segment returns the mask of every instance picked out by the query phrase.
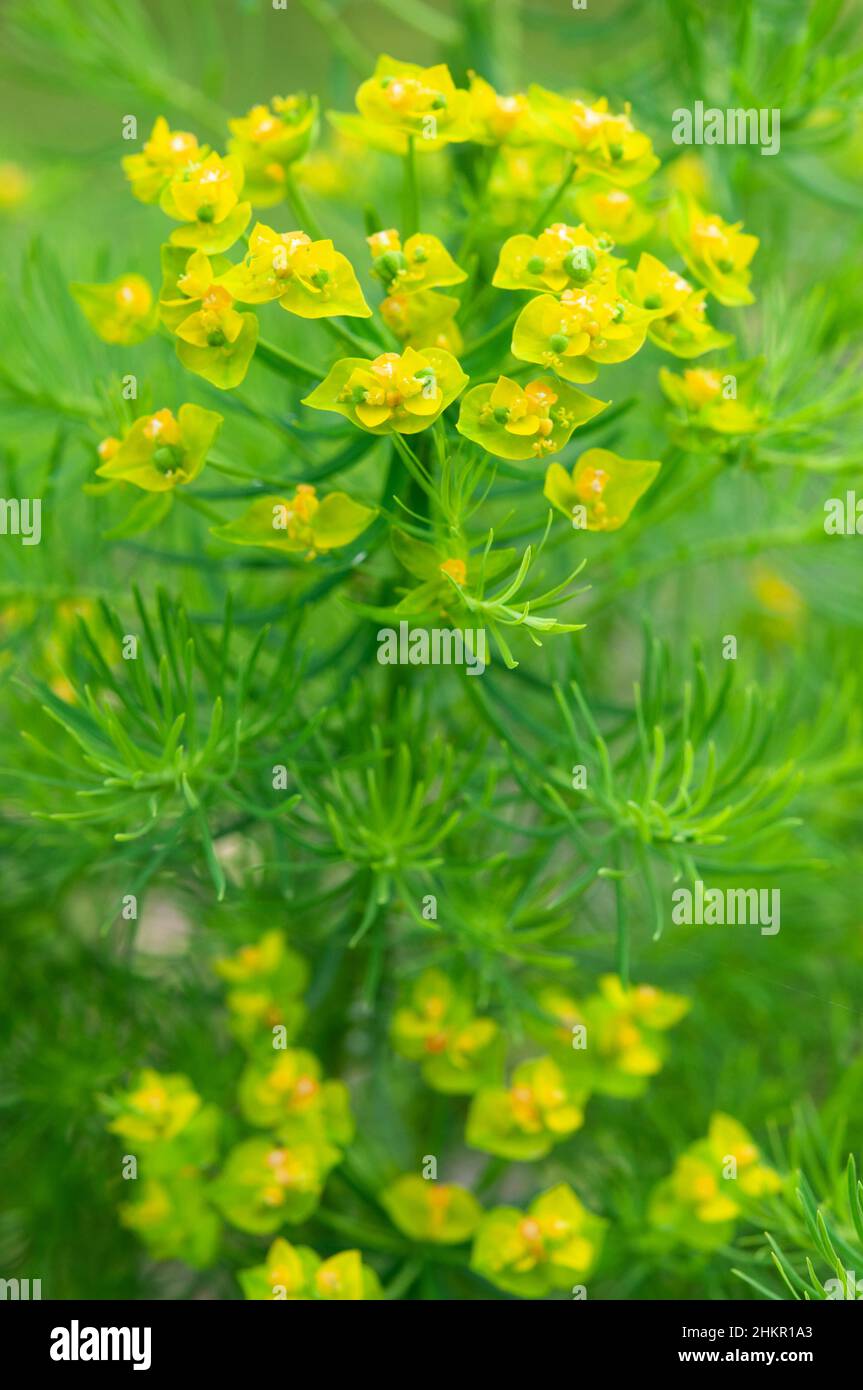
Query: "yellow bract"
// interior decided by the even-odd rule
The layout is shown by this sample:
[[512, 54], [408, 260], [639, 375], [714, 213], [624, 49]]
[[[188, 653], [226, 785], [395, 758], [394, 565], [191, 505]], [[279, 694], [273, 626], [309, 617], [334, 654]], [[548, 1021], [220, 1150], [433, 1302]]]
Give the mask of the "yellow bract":
[[469, 107], [472, 140], [486, 145], [499, 145], [504, 143], [521, 144], [537, 140], [539, 136], [539, 127], [526, 95], [522, 94], [503, 96], [497, 93], [490, 83], [475, 73], [470, 72]]
[[741, 231], [742, 223], [728, 224], [717, 214], [708, 214], [692, 196], [679, 195], [672, 209], [670, 227], [672, 239], [693, 275], [724, 305], [739, 306], [753, 303], [753, 297], [749, 288], [750, 276], [749, 265], [759, 245], [759, 238]]
[[70, 290], [91, 325], [100, 338], [111, 344], [132, 345], [144, 340], [154, 331], [157, 321], [157, 312], [151, 287], [141, 275], [125, 274], [106, 284], [72, 283]]
[[131, 185], [133, 196], [146, 203], [156, 203], [167, 183], [179, 171], [201, 160], [207, 151], [198, 144], [197, 138], [189, 132], [172, 131], [164, 117], [159, 116], [155, 122], [149, 140], [144, 144], [143, 152], [122, 158], [122, 166]]
[[229, 143], [229, 151], [241, 159], [246, 175], [246, 193], [252, 203], [261, 206], [277, 203], [284, 197], [287, 171], [292, 164], [306, 153], [313, 138], [318, 114], [317, 100], [302, 93], [282, 98], [274, 96], [270, 106], [259, 104], [252, 107], [245, 117], [233, 119], [229, 123], [233, 138]]
[[592, 283], [603, 285], [613, 282], [615, 269], [624, 263], [609, 254], [611, 242], [594, 234], [583, 224], [575, 227], [559, 222], [550, 226], [537, 237], [521, 234], [509, 238], [502, 247], [492, 283], [497, 288], [516, 290], [529, 289], [546, 290], [556, 294]]
[[659, 461], [626, 459], [608, 450], [596, 448], [581, 454], [570, 475], [560, 464], [552, 463], [546, 474], [544, 494], [553, 505], [570, 518], [575, 528], [596, 531], [617, 530], [625, 523], [636, 503], [653, 481], [662, 465]]
[[166, 492], [179, 485], [191, 482], [203, 469], [207, 454], [223, 422], [220, 415], [191, 404], [180, 406], [177, 418], [168, 408], [137, 419], [120, 441], [110, 437], [98, 447], [102, 465], [96, 470], [99, 475], [115, 481], [127, 481], [147, 492]]
[[610, 113], [607, 98], [602, 98], [591, 105], [579, 100], [571, 100], [534, 84], [529, 91], [531, 106], [539, 121], [545, 138], [577, 154], [579, 172], [592, 174], [619, 186], [628, 187], [643, 182], [660, 166], [649, 138], [635, 128], [631, 120], [629, 103], [620, 114]]
[[356, 105], [363, 120], [351, 122], [351, 133], [365, 134], [372, 143], [399, 150], [406, 150], [408, 138], [415, 138], [417, 150], [431, 149], [453, 141], [463, 141], [470, 138], [470, 99], [467, 92], [457, 89], [446, 65], [441, 64], [426, 68], [382, 55], [378, 60], [373, 77], [362, 83], [356, 94]]
[[278, 232], [259, 222], [250, 234], [248, 251], [242, 262], [224, 275], [221, 282], [240, 302], [255, 304], [278, 300], [285, 310], [305, 319], [333, 316], [367, 317], [371, 314], [348, 258], [335, 250], [332, 241], [325, 239], [314, 241], [303, 231]]
[[689, 422], [697, 427], [723, 434], [736, 435], [754, 433], [761, 427], [761, 413], [737, 398], [737, 376], [723, 373], [720, 369], [689, 369], [678, 375], [663, 368], [659, 372], [660, 383], [667, 398], [686, 412]]
[[425, 428], [434, 421], [462, 390], [468, 379], [453, 356], [443, 349], [431, 348], [419, 352], [408, 346], [402, 354], [386, 352], [373, 359], [345, 358], [335, 364], [324, 381], [305, 399], [304, 404], [320, 409], [337, 411], [372, 433], [413, 433]]
[[174, 245], [215, 253], [227, 250], [243, 232], [251, 215], [251, 203], [238, 201], [244, 182], [243, 166], [235, 156], [222, 157], [211, 152], [203, 160], [187, 165], [174, 175], [161, 193], [160, 204], [165, 214], [185, 224], [171, 233], [170, 241]]

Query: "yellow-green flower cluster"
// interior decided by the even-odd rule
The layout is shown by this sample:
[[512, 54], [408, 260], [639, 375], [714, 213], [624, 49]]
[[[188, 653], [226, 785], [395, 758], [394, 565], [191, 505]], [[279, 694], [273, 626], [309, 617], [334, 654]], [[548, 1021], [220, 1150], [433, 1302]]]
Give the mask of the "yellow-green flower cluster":
[[378, 1278], [372, 1269], [363, 1264], [359, 1250], [345, 1251], [323, 1260], [309, 1247], [292, 1245], [282, 1238], [277, 1238], [268, 1251], [263, 1264], [239, 1272], [237, 1277], [246, 1299], [261, 1301], [364, 1301], [381, 1299], [382, 1293]]
[[428, 968], [410, 987], [392, 1019], [391, 1034], [394, 1046], [400, 1055], [420, 1063], [424, 1080], [434, 1089], [445, 1093], [470, 1094], [500, 1071], [502, 1063], [502, 1037], [499, 1027], [493, 1020], [476, 1016], [468, 991], [459, 989], [442, 971]]
[[458, 298], [438, 293], [438, 289], [462, 283], [467, 277], [437, 237], [418, 233], [408, 238], [404, 245], [396, 228], [373, 233], [367, 239], [373, 258], [373, 273], [383, 284], [387, 292], [381, 306], [382, 318], [401, 342], [414, 348], [437, 347], [456, 353], [462, 348], [462, 338], [453, 320], [460, 306]]
[[702, 1250], [710, 1250], [726, 1244], [732, 1238], [736, 1221], [745, 1216], [752, 1203], [780, 1192], [783, 1185], [782, 1177], [764, 1162], [751, 1136], [741, 1124], [728, 1115], [717, 1113], [711, 1117], [707, 1137], [692, 1145], [677, 1159], [672, 1173], [655, 1188], [650, 1201], [649, 1218], [651, 1225], [666, 1238]]

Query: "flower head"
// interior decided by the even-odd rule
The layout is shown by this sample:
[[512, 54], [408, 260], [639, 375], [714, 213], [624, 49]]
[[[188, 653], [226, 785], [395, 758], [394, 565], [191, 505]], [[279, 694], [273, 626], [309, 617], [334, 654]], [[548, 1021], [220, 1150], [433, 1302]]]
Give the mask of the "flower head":
[[582, 1124], [587, 1090], [549, 1056], [521, 1063], [515, 1070], [509, 1088], [488, 1087], [480, 1089], [473, 1098], [468, 1116], [465, 1138], [469, 1146], [503, 1157], [523, 1161], [531, 1161], [544, 1157], [554, 1145], [576, 1131]]
[[222, 283], [241, 302], [255, 304], [278, 300], [283, 309], [300, 317], [310, 319], [337, 315], [367, 318], [372, 313], [366, 303], [352, 267], [347, 258], [335, 250], [332, 241], [325, 239], [314, 241], [302, 231], [280, 233], [259, 222], [250, 234], [248, 251], [241, 264], [231, 269], [222, 279]]
[[[395, 1048], [403, 1056], [422, 1063], [423, 1078], [436, 1090], [452, 1094], [470, 1094], [481, 1084], [494, 1078], [501, 1066], [501, 1032], [493, 1020], [476, 1016], [469, 997], [461, 991], [441, 972], [433, 968], [425, 971], [410, 989], [405, 1001], [394, 1015], [391, 1032]], [[463, 585], [468, 573], [463, 561], [451, 557], [438, 567]]]
[[228, 1221], [242, 1231], [258, 1234], [274, 1233], [284, 1223], [297, 1223], [307, 1219], [316, 1208], [328, 1174], [340, 1159], [340, 1150], [321, 1140], [304, 1135], [297, 1140], [283, 1141], [263, 1138], [244, 1141], [230, 1151], [212, 1189], [213, 1199]]
[[670, 401], [684, 411], [688, 424], [696, 428], [727, 435], [742, 435], [757, 432], [762, 424], [761, 412], [737, 397], [739, 377], [723, 373], [723, 369], [687, 369], [680, 376], [662, 367], [659, 377], [663, 392]]
[[240, 1040], [249, 1043], [257, 1039], [265, 1040], [270, 1047], [273, 1041], [272, 1029], [278, 1026], [285, 1028], [288, 1036], [295, 1036], [305, 1014], [305, 1009], [299, 999], [308, 981], [308, 967], [304, 959], [287, 945], [283, 933], [277, 929], [265, 933], [256, 943], [244, 946], [234, 955], [216, 960], [214, 967], [216, 973], [230, 984], [226, 999], [232, 1018], [233, 1031]]
[[525, 234], [510, 237], [502, 248], [492, 282], [495, 287], [514, 290], [533, 289], [558, 294], [592, 284], [603, 285], [613, 282], [614, 271], [624, 263], [610, 255], [611, 241], [590, 231], [583, 225], [573, 227], [561, 222], [552, 225], [536, 237]]
[[609, 450], [594, 448], [582, 453], [569, 475], [561, 464], [552, 463], [546, 473], [544, 495], [557, 509], [570, 518], [575, 528], [596, 531], [617, 530], [626, 522], [638, 500], [650, 486], [661, 468], [660, 461], [626, 459]]
[[107, 1126], [110, 1131], [137, 1143], [150, 1144], [172, 1140], [182, 1132], [201, 1108], [201, 1099], [186, 1077], [181, 1075], [163, 1075], [152, 1069], [143, 1069], [130, 1089], [115, 1100], [111, 1106], [114, 1116]]
[[140, 275], [128, 273], [107, 284], [72, 283], [70, 290], [94, 330], [103, 341], [113, 344], [132, 345], [142, 341], [152, 334], [157, 324], [157, 311], [152, 290], [148, 282]]
[[237, 1276], [246, 1300], [320, 1301], [345, 1301], [376, 1300], [383, 1296], [375, 1272], [363, 1264], [358, 1250], [346, 1251], [323, 1260], [309, 1247], [292, 1245], [279, 1237], [269, 1249], [262, 1265], [240, 1271]]
[[283, 97], [274, 97], [270, 105], [259, 104], [252, 107], [244, 117], [233, 119], [228, 123], [233, 137], [229, 143], [229, 151], [241, 160], [246, 175], [245, 192], [250, 201], [257, 206], [267, 206], [281, 201], [284, 196], [287, 171], [294, 162], [305, 155], [313, 139], [318, 115], [318, 100], [303, 93]]
[[173, 245], [202, 250], [210, 254], [225, 251], [230, 248], [245, 229], [251, 215], [251, 203], [238, 201], [245, 181], [243, 166], [235, 156], [222, 157], [210, 152], [205, 158], [185, 166], [175, 173], [163, 190], [159, 199], [163, 212], [184, 225], [171, 232], [170, 240]]
[[381, 1201], [396, 1226], [413, 1240], [438, 1244], [461, 1244], [473, 1235], [482, 1216], [480, 1205], [470, 1191], [458, 1185], [441, 1183], [411, 1173], [397, 1179], [381, 1193]]
[[509, 378], [500, 377], [496, 383], [475, 387], [464, 396], [457, 427], [461, 433], [497, 456], [510, 459], [542, 458], [563, 448], [576, 428], [606, 408], [607, 402], [596, 401], [567, 384], [544, 377], [528, 383], [523, 387]]
[[519, 145], [535, 141], [539, 136], [539, 127], [526, 94], [501, 95], [484, 78], [471, 71], [469, 91], [469, 112], [471, 128], [471, 139], [484, 145], [500, 145], [505, 143]]
[[591, 180], [577, 190], [576, 203], [578, 213], [588, 225], [617, 243], [625, 245], [641, 240], [654, 226], [654, 217], [634, 193], [614, 186], [602, 180]]
[[307, 560], [315, 559], [315, 555], [350, 544], [374, 519], [377, 510], [358, 503], [342, 492], [333, 492], [319, 499], [314, 485], [299, 484], [291, 498], [268, 497], [256, 500], [244, 514], [235, 520], [212, 530], [219, 539], [235, 544], [258, 546], [289, 553], [305, 553]]
[[111, 437], [99, 446], [101, 465], [97, 470], [98, 475], [113, 480], [127, 481], [148, 492], [165, 492], [194, 480], [203, 469], [207, 455], [223, 422], [221, 415], [192, 404], [183, 404], [175, 418], [171, 410], [165, 409], [138, 418], [120, 440]]
[[143, 152], [123, 157], [122, 165], [135, 197], [146, 204], [158, 202], [163, 190], [174, 175], [204, 158], [207, 151], [199, 145], [196, 137], [191, 133], [171, 130], [165, 118], [160, 116], [156, 120], [149, 139], [144, 145]]
[[415, 433], [429, 426], [461, 392], [468, 380], [454, 357], [445, 350], [433, 347], [419, 352], [408, 346], [403, 353], [386, 352], [374, 359], [348, 358], [337, 361], [325, 380], [302, 403], [318, 409], [336, 411], [371, 433]]
[[299, 1136], [320, 1139], [343, 1148], [353, 1137], [353, 1126], [347, 1089], [341, 1081], [323, 1080], [321, 1065], [312, 1053], [300, 1049], [276, 1051], [275, 1060], [252, 1063], [242, 1075], [238, 1092], [240, 1107], [245, 1118], [252, 1124], [295, 1139]]
[[649, 138], [633, 125], [628, 102], [622, 113], [611, 113], [606, 97], [590, 105], [581, 100], [566, 98], [534, 84], [529, 91], [531, 106], [540, 123], [545, 138], [566, 148], [577, 156], [579, 172], [593, 175], [621, 187], [630, 187], [645, 181], [660, 165]]
[[440, 64], [427, 68], [383, 55], [378, 60], [373, 76], [361, 84], [355, 97], [359, 116], [330, 113], [330, 120], [344, 133], [366, 141], [376, 147], [398, 153], [406, 152], [409, 140], [414, 139], [417, 152], [428, 152], [448, 143], [471, 139], [470, 100], [467, 92], [456, 88], [447, 66]]
[[729, 224], [716, 214], [708, 214], [692, 196], [679, 195], [672, 209], [670, 224], [672, 240], [694, 276], [725, 306], [740, 306], [752, 303], [749, 265], [759, 245], [759, 238], [741, 231], [742, 223]]
[[648, 315], [624, 299], [612, 285], [588, 285], [578, 290], [567, 290], [559, 301], [550, 295], [542, 295], [530, 301], [521, 312], [513, 330], [512, 351], [514, 356], [552, 370], [565, 380], [585, 384], [597, 377], [597, 364], [617, 363], [632, 357], [644, 344], [650, 319]]
[[455, 285], [467, 279], [466, 273], [454, 261], [438, 237], [419, 233], [408, 238], [403, 247], [398, 230], [390, 229], [372, 234], [367, 239], [373, 258], [373, 273], [383, 282], [389, 293], [411, 292]]
[[587, 1209], [567, 1184], [561, 1184], [533, 1200], [526, 1212], [507, 1207], [495, 1208], [483, 1217], [474, 1242], [471, 1267], [502, 1290], [526, 1298], [539, 1298], [557, 1288], [567, 1288], [590, 1273], [599, 1255], [607, 1223]]

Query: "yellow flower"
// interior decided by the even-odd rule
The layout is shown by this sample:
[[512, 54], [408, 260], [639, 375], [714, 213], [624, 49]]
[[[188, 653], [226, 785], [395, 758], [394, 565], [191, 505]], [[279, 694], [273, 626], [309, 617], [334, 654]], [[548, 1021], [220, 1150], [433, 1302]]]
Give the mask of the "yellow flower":
[[571, 519], [575, 528], [596, 531], [617, 530], [626, 522], [635, 504], [652, 483], [662, 465], [659, 461], [626, 459], [608, 450], [595, 448], [583, 453], [574, 466], [571, 475], [558, 463], [551, 463], [546, 474], [544, 494], [552, 504]]
[[330, 121], [343, 133], [367, 141], [378, 148], [400, 153], [407, 151], [409, 139], [414, 139], [417, 151], [428, 152], [454, 141], [465, 141], [471, 137], [470, 100], [467, 91], [457, 90], [446, 65], [441, 64], [427, 68], [383, 55], [378, 60], [374, 75], [360, 85], [356, 95], [359, 117], [329, 112]]
[[162, 191], [160, 202], [163, 211], [172, 218], [185, 224], [171, 233], [170, 244], [201, 250], [210, 254], [225, 251], [230, 248], [245, 229], [251, 215], [251, 203], [238, 201], [244, 182], [244, 168], [235, 156], [222, 157], [211, 152], [204, 159], [184, 167], [174, 175]]
[[563, 448], [576, 428], [606, 408], [608, 403], [594, 400], [567, 384], [544, 377], [522, 386], [503, 375], [496, 383], [481, 385], [468, 392], [463, 401], [457, 426], [459, 432], [497, 456], [514, 460], [544, 457]]
[[649, 138], [635, 128], [630, 117], [630, 107], [628, 103], [621, 114], [610, 113], [606, 97], [590, 105], [580, 100], [571, 100], [534, 84], [529, 91], [531, 106], [540, 122], [545, 138], [577, 154], [579, 173], [592, 174], [624, 188], [638, 184], [649, 177], [659, 165]]
[[165, 118], [160, 116], [156, 120], [149, 139], [144, 145], [142, 153], [129, 155], [122, 159], [122, 166], [131, 186], [133, 195], [145, 204], [158, 202], [164, 188], [176, 173], [200, 161], [206, 153], [206, 147], [202, 148], [193, 134], [181, 131], [171, 131]]
[[274, 97], [269, 107], [262, 104], [254, 105], [245, 117], [230, 120], [229, 126], [234, 138], [229, 142], [229, 151], [241, 159], [246, 175], [245, 191], [253, 204], [264, 206], [279, 202], [284, 196], [287, 169], [306, 153], [314, 135], [318, 112], [317, 99], [301, 93], [283, 98]]
[[201, 1098], [192, 1088], [186, 1077], [178, 1075], [163, 1075], [152, 1069], [144, 1069], [139, 1074], [134, 1087], [119, 1098], [117, 1105], [119, 1112], [108, 1125], [108, 1129], [126, 1139], [144, 1143], [171, 1140], [183, 1131], [201, 1107]]
[[586, 223], [622, 245], [638, 241], [647, 235], [654, 223], [654, 217], [633, 194], [623, 189], [614, 187], [597, 180], [580, 187], [576, 196], [576, 206], [579, 214]]
[[468, 1116], [465, 1136], [468, 1146], [496, 1155], [520, 1161], [532, 1161], [544, 1157], [554, 1145], [576, 1131], [582, 1125], [587, 1091], [550, 1057], [541, 1057], [521, 1064], [514, 1070], [510, 1088], [484, 1087], [473, 1098]]
[[707, 319], [706, 308], [707, 291], [690, 288], [690, 292], [680, 305], [665, 316], [653, 316], [648, 329], [648, 336], [653, 343], [680, 358], [689, 359], [732, 344], [734, 340], [733, 334], [721, 332], [713, 327]]
[[212, 530], [217, 538], [234, 544], [259, 546], [289, 553], [306, 553], [306, 559], [311, 560], [319, 553], [347, 545], [366, 529], [376, 515], [376, 509], [363, 506], [342, 492], [334, 492], [321, 499], [317, 498], [315, 486], [300, 483], [291, 499], [269, 497], [256, 500], [245, 514], [233, 521]]
[[[401, 1055], [421, 1063], [424, 1080], [436, 1090], [451, 1094], [469, 1094], [481, 1084], [494, 1078], [500, 1063], [500, 1030], [493, 1020], [476, 1016], [470, 998], [458, 989], [441, 971], [432, 968], [425, 970], [393, 1017], [392, 1036], [395, 1047]], [[452, 557], [438, 565], [438, 570], [449, 575], [462, 586], [467, 582], [467, 566], [463, 560]]]
[[567, 290], [559, 301], [549, 295], [539, 296], [525, 306], [515, 324], [511, 350], [517, 358], [552, 369], [565, 380], [582, 384], [593, 381], [598, 374], [596, 365], [621, 362], [633, 356], [643, 345], [650, 320], [649, 315], [621, 297], [613, 285], [589, 285], [577, 290]]
[[439, 239], [431, 235], [418, 233], [409, 237], [403, 248], [397, 229], [376, 232], [367, 239], [373, 258], [373, 273], [383, 281], [389, 292], [411, 292], [455, 285], [467, 279], [466, 273], [457, 265]]
[[417, 1175], [405, 1175], [392, 1182], [381, 1194], [381, 1202], [398, 1228], [413, 1240], [441, 1244], [459, 1244], [469, 1239], [476, 1229], [482, 1215], [480, 1205], [469, 1190], [454, 1184], [446, 1184]]
[[0, 166], [0, 211], [8, 211], [25, 202], [29, 196], [31, 189], [31, 179], [25, 169], [17, 163], [10, 161], [1, 161]]
[[220, 415], [191, 404], [181, 406], [176, 419], [170, 410], [164, 409], [136, 420], [120, 441], [109, 437], [98, 448], [102, 462], [96, 474], [110, 479], [127, 481], [148, 492], [164, 492], [194, 480], [204, 467], [207, 455], [223, 422]]
[[699, 1249], [714, 1249], [731, 1239], [736, 1218], [745, 1213], [748, 1200], [776, 1194], [783, 1187], [780, 1175], [760, 1161], [759, 1151], [746, 1130], [729, 1116], [720, 1113], [712, 1116], [707, 1137], [693, 1145], [678, 1157], [671, 1174], [656, 1187], [650, 1199], [649, 1218], [653, 1226], [680, 1241]]
[[400, 292], [388, 295], [381, 303], [380, 310], [386, 324], [401, 342], [420, 351], [428, 347], [441, 347], [455, 356], [463, 349], [463, 337], [454, 319], [461, 306], [458, 298], [441, 294], [433, 290], [419, 290], [414, 293]]
[[721, 369], [686, 369], [681, 376], [661, 367], [659, 374], [660, 383], [667, 398], [686, 412], [687, 422], [695, 427], [723, 434], [734, 435], [748, 434], [758, 431], [762, 423], [760, 411], [737, 399], [738, 380], [736, 375], [725, 375]]
[[497, 93], [491, 84], [474, 72], [470, 72], [469, 107], [472, 140], [485, 145], [499, 145], [506, 142], [518, 145], [538, 140], [539, 127], [526, 95], [521, 93], [509, 96], [503, 96]]
[[759, 238], [741, 231], [742, 223], [728, 224], [717, 214], [708, 214], [694, 198], [679, 194], [670, 215], [670, 233], [674, 243], [693, 275], [725, 306], [739, 306], [752, 303], [749, 265], [759, 245]]
[[624, 263], [609, 254], [611, 243], [608, 239], [596, 236], [583, 225], [573, 227], [561, 222], [553, 224], [537, 237], [521, 234], [509, 238], [502, 247], [492, 283], [497, 288], [516, 290], [545, 290], [558, 295], [570, 289], [591, 284], [605, 285], [613, 281], [615, 269]]
[[113, 344], [132, 345], [150, 336], [156, 327], [157, 313], [152, 290], [148, 282], [140, 275], [128, 273], [107, 284], [72, 283], [70, 290], [92, 327], [103, 341]]
[[248, 251], [242, 263], [228, 271], [220, 281], [240, 302], [255, 304], [278, 300], [284, 310], [304, 318], [335, 316], [369, 317], [372, 313], [364, 298], [351, 264], [345, 256], [335, 250], [331, 240], [314, 241], [303, 231], [280, 233], [259, 222], [250, 234]]
[[279, 1237], [271, 1246], [262, 1265], [239, 1272], [237, 1276], [246, 1298], [250, 1300], [323, 1301], [377, 1300], [383, 1296], [375, 1272], [362, 1264], [360, 1252], [356, 1250], [342, 1252], [323, 1261], [310, 1247], [294, 1246]]
[[337, 361], [324, 381], [302, 403], [317, 409], [336, 411], [372, 433], [415, 433], [429, 426], [461, 392], [468, 380], [454, 357], [444, 349], [430, 348], [419, 352], [408, 346], [402, 354], [387, 352], [374, 359], [348, 358]]
[[607, 1223], [586, 1208], [568, 1185], [563, 1183], [534, 1199], [527, 1212], [507, 1207], [496, 1208], [483, 1217], [473, 1247], [471, 1266], [496, 1286], [519, 1297], [532, 1298], [542, 1297], [554, 1289], [568, 1288], [591, 1272], [600, 1252]]

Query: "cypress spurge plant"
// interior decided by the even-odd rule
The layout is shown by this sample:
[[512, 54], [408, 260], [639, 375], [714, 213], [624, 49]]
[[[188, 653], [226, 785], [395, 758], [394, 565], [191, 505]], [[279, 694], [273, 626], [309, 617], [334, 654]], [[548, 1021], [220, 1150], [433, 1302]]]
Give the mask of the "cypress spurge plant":
[[[13, 420], [1, 458], [7, 497], [22, 495], [24, 468], [41, 469], [42, 545], [4, 549], [1, 676], [11, 718], [2, 742], [11, 934], [0, 950], [0, 1001], [17, 989], [31, 1023], [6, 1037], [15, 1173], [31, 1147], [62, 1155], [71, 1209], [94, 1214], [91, 1292], [310, 1301], [416, 1298], [825, 1297], [863, 1271], [859, 1162], [839, 1111], [859, 1098], [852, 996], [861, 963], [848, 912], [863, 753], [859, 713], [859, 605], [849, 545], [826, 549], [821, 492], [852, 487], [863, 433], [846, 208], [859, 202], [853, 175], [852, 36], [834, 5], [807, 20], [795, 48], [806, 83], [765, 62], [762, 6], [746, 5], [733, 53], [735, 91], [794, 90], [782, 160], [702, 159], [669, 143], [665, 106], [704, 83], [702, 24], [682, 0], [644, 30], [631, 6], [603, 20], [619, 61], [516, 85], [498, 77], [504, 42], [473, 4], [469, 26], [418, 3], [399, 17], [451, 63], [370, 54], [330, 6], [302, 6], [340, 53], [339, 97], [294, 90], [224, 110], [184, 72], [137, 5], [88, 0], [91, 26], [53, 0], [9, 9], [18, 64], [150, 113], [104, 184], [126, 215], [105, 254], [49, 227], [2, 295], [8, 349], [0, 389]], [[675, 924], [671, 894], [697, 885], [782, 887], [782, 933]], [[75, 1294], [48, 1201], [17, 1195], [0, 1237]], [[820, 240], [802, 288], [783, 259], [804, 197]], [[799, 1096], [835, 1072], [853, 1078], [817, 1125]], [[214, 32], [184, 47], [211, 73], [234, 71]], [[564, 22], [522, 7], [524, 46]], [[608, 73], [610, 96], [582, 88]]]

